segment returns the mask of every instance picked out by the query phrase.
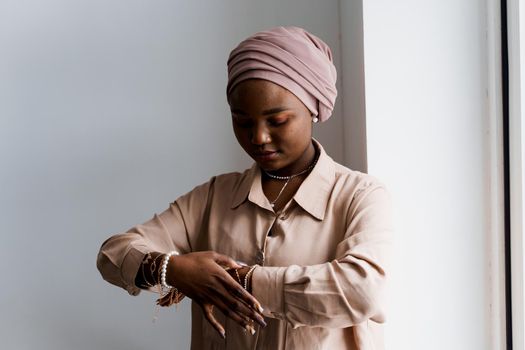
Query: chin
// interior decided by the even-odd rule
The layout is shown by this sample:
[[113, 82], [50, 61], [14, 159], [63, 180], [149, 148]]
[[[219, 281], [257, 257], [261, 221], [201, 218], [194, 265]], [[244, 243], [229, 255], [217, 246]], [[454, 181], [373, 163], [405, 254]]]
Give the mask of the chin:
[[259, 167], [267, 171], [274, 171], [278, 170], [282, 168], [286, 165], [282, 158], [282, 153], [281, 155], [278, 151], [277, 154], [270, 155], [266, 157], [264, 156], [258, 156], [254, 154], [250, 155], [253, 160], [259, 165]]
[[271, 164], [258, 162], [257, 163], [262, 170], [273, 172], [271, 171], [276, 171], [282, 168], [282, 167]]
[[256, 161], [260, 168], [266, 171], [272, 172], [283, 168], [285, 166], [278, 162], [266, 162]]

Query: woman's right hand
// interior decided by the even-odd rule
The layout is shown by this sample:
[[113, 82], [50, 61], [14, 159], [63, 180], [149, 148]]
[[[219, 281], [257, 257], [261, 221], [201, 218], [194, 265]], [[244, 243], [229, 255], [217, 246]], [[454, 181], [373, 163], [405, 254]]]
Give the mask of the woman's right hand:
[[171, 285], [200, 305], [206, 318], [221, 335], [225, 337], [224, 327], [216, 320], [213, 314], [214, 306], [219, 308], [223, 314], [235, 321], [245, 329], [251, 327], [252, 320], [264, 327], [266, 326], [262, 313], [262, 308], [259, 302], [226, 272], [225, 268], [241, 268], [242, 266], [229, 257], [212, 251], [197, 252], [174, 256], [170, 259], [167, 271], [167, 283]]

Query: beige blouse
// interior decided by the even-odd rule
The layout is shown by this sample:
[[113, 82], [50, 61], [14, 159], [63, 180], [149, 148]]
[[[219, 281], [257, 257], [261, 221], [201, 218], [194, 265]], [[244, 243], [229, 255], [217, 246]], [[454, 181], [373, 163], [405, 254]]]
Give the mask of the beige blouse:
[[385, 319], [385, 283], [389, 265], [388, 252], [392, 236], [391, 203], [389, 194], [381, 182], [370, 175], [349, 169], [333, 161], [325, 152], [318, 142], [314, 140], [321, 150], [319, 161], [291, 200], [280, 213], [275, 213], [262, 190], [260, 168], [255, 164], [244, 172], [219, 175], [179, 198], [164, 212], [122, 234], [113, 236], [103, 243], [98, 256], [97, 265], [104, 279], [136, 296], [140, 290], [134, 284], [135, 277], [145, 253], [152, 251], [166, 252], [177, 249], [181, 254], [197, 251], [212, 250], [249, 264], [259, 264], [252, 276], [253, 295], [262, 303], [268, 327], [257, 329], [254, 337], [215, 309], [216, 318], [226, 327], [226, 340], [222, 339], [205, 319], [198, 304], [192, 303], [192, 349], [383, 349], [383, 323]]

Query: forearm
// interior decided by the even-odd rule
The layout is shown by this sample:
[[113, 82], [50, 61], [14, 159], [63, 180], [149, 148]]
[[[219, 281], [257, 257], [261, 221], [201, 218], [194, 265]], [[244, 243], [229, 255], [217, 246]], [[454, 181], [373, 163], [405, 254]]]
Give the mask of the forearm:
[[156, 252], [155, 257], [161, 252], [165, 253], [172, 250], [176, 250], [182, 253], [190, 250], [182, 219], [175, 205], [171, 205], [170, 208], [141, 225], [137, 225], [126, 232], [112, 236], [102, 244], [97, 259], [97, 267], [105, 280], [128, 291], [132, 295], [140, 294], [140, 289], [147, 285], [142, 274], [143, 268], [148, 281], [152, 282], [156, 277], [151, 275], [151, 265], [141, 266], [148, 253]]
[[135, 283], [135, 279], [137, 272], [140, 268], [140, 264], [145, 254], [151, 249], [143, 244], [132, 234], [127, 233], [113, 236], [104, 242], [100, 249], [97, 258], [97, 267], [102, 276], [107, 282], [127, 290], [130, 295], [138, 295], [140, 292]]
[[382, 270], [360, 259], [352, 257], [345, 258], [327, 263], [309, 266], [269, 267], [262, 267], [255, 270], [252, 281], [253, 287], [253, 294], [262, 304], [265, 310], [265, 316], [286, 320], [295, 328], [302, 326], [320, 326], [330, 328], [342, 328], [361, 323], [369, 319], [379, 322], [384, 322], [384, 293], [386, 276]]

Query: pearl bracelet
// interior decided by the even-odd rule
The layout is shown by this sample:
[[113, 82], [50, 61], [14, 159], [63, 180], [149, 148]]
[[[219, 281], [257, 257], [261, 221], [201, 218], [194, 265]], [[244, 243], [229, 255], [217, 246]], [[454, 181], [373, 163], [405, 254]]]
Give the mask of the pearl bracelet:
[[166, 277], [168, 264], [171, 257], [171, 256], [178, 255], [180, 254], [176, 251], [171, 251], [163, 257], [162, 263], [161, 266], [161, 274], [160, 283], [162, 288], [166, 290], [171, 290], [173, 287], [166, 282]]

